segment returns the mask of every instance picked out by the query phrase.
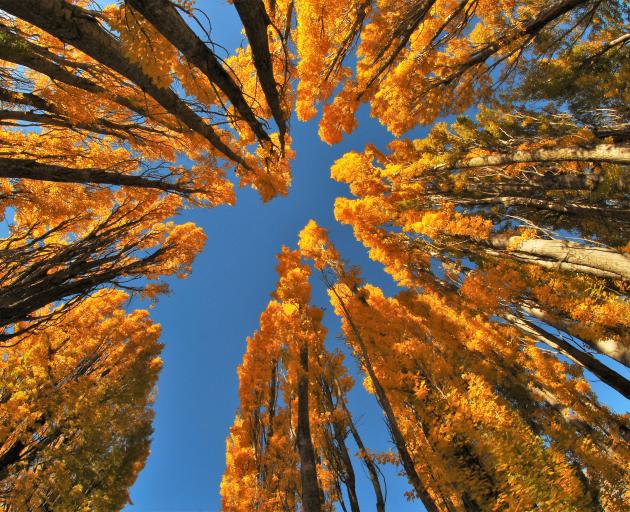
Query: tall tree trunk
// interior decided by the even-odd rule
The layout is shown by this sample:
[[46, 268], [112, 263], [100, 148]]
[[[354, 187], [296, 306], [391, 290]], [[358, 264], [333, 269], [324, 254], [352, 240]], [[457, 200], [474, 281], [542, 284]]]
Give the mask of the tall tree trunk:
[[0, 9], [34, 25], [58, 38], [65, 43], [71, 45], [130, 80], [154, 99], [168, 112], [189, 128], [202, 136], [213, 146], [227, 158], [248, 168], [241, 157], [225, 144], [212, 127], [200, 117], [171, 89], [158, 87], [150, 77], [145, 74], [140, 67], [124, 56], [119, 41], [109, 34], [87, 10], [63, 0], [0, 0]]
[[298, 409], [297, 441], [300, 460], [300, 476], [302, 488], [302, 503], [304, 512], [321, 512], [322, 506], [319, 487], [317, 478], [315, 454], [310, 433], [309, 408], [308, 346], [306, 340], [300, 340], [301, 345], [299, 349], [300, 367], [297, 387]]
[[[356, 480], [354, 471], [348, 450], [345, 441], [345, 429], [336, 421], [332, 422], [333, 433], [342, 467], [344, 474], [342, 480], [346, 487], [351, 510], [353, 512], [360, 512], [358, 497], [356, 493]], [[325, 405], [328, 412], [333, 413], [336, 408], [333, 401], [331, 388], [326, 380], [322, 379], [321, 384], [323, 397], [325, 401]]]
[[[529, 208], [537, 210], [545, 210], [562, 214], [568, 214], [585, 217], [590, 216], [594, 216], [599, 218], [606, 217], [612, 217], [622, 221], [630, 219], [630, 209], [584, 204], [562, 200], [554, 200], [524, 196], [508, 195], [493, 195], [486, 197], [471, 197], [440, 194], [422, 197], [433, 202], [442, 203], [447, 202], [462, 205], [472, 206], [495, 205], [502, 205], [506, 207], [518, 207]], [[527, 191], [518, 191], [521, 193], [527, 193]]]
[[268, 105], [279, 129], [281, 144], [284, 148], [284, 138], [287, 131], [286, 116], [283, 110], [279, 93], [273, 70], [273, 66], [268, 43], [268, 29], [270, 22], [262, 0], [234, 0], [234, 5], [244, 26], [251, 50], [255, 68]]
[[41, 163], [36, 160], [0, 157], [0, 178], [25, 179], [54, 182], [82, 184], [100, 184], [116, 186], [123, 186], [163, 190], [162, 191], [183, 194], [189, 194], [203, 191], [189, 188], [184, 185], [169, 182], [165, 180], [145, 178], [141, 176], [137, 176], [98, 169], [78, 169], [52, 164]]
[[521, 241], [515, 236], [501, 234], [490, 237], [488, 243], [491, 247], [505, 252], [509, 256], [524, 262], [533, 263], [551, 269], [585, 273], [599, 277], [630, 280], [630, 257], [609, 248], [588, 246], [564, 240], [529, 239]]
[[581, 5], [585, 4], [590, 0], [560, 0], [549, 5], [528, 21], [521, 22], [516, 29], [504, 34], [495, 41], [489, 43], [485, 46], [473, 51], [465, 61], [458, 65], [456, 71], [442, 79], [437, 80], [434, 86], [446, 85], [456, 80], [460, 77], [468, 70], [478, 65], [483, 63], [502, 49], [520, 38], [527, 38], [527, 40], [536, 35], [549, 24], [553, 22], [565, 14]]
[[420, 478], [417, 472], [412, 458], [395, 416], [388, 398], [374, 371], [368, 351], [360, 333], [349, 312], [343, 300], [333, 284], [330, 288], [342, 307], [343, 313], [351, 328], [359, 347], [363, 365], [372, 383], [378, 400], [385, 414], [387, 422], [389, 428], [395, 445], [398, 451], [404, 470], [418, 497], [422, 502], [428, 512], [439, 512], [439, 510]]
[[270, 142], [269, 137], [247, 102], [241, 89], [220, 63], [215, 55], [182, 18], [173, 3], [168, 0], [125, 0], [128, 5], [141, 14], [145, 18], [196, 67], [207, 77], [210, 82], [216, 84], [232, 103], [236, 109], [255, 134], [260, 141]]
[[572, 345], [568, 342], [547, 332], [533, 323], [527, 320], [507, 313], [504, 317], [523, 332], [537, 340], [557, 350], [563, 355], [592, 373], [603, 382], [616, 390], [625, 397], [630, 399], [630, 381], [605, 365], [592, 356], [580, 350]]
[[361, 454], [361, 458], [368, 472], [368, 476], [374, 489], [376, 501], [376, 512], [385, 512], [385, 501], [378, 474], [378, 468], [372, 457], [368, 454], [367, 450], [353, 421], [352, 416], [344, 400], [340, 398], [340, 401], [346, 415], [348, 426], [355, 442]]

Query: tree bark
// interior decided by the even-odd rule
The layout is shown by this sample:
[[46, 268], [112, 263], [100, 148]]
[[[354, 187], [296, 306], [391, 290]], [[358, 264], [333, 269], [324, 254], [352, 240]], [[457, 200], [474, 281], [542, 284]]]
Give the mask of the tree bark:
[[630, 257], [609, 248], [586, 246], [578, 243], [562, 240], [530, 239], [519, 241], [518, 237], [509, 235], [494, 235], [489, 238], [487, 242], [490, 247], [503, 251], [510, 256], [522, 261], [535, 264], [552, 269], [586, 273], [600, 277], [617, 279], [630, 280]]
[[286, 116], [282, 108], [281, 101], [273, 70], [273, 65], [269, 48], [267, 32], [270, 22], [262, 0], [234, 0], [234, 5], [244, 26], [251, 50], [254, 63], [261, 87], [278, 128], [282, 147], [284, 147], [284, 138], [287, 131]]
[[[630, 164], [630, 146], [625, 144], [599, 144], [599, 145], [583, 147], [575, 146], [570, 147], [515, 151], [511, 153], [502, 153], [459, 160], [452, 164], [438, 166], [435, 170], [445, 170], [468, 169], [484, 167], [492, 167], [523, 163], [542, 163], [574, 161], [591, 162], [602, 162], [626, 165]], [[546, 186], [543, 179], [541, 185]]]
[[202, 136], [215, 148], [229, 159], [248, 168], [240, 156], [224, 143], [214, 129], [200, 117], [171, 89], [159, 88], [139, 67], [124, 56], [118, 40], [108, 33], [88, 11], [64, 0], [0, 0], [1, 9], [48, 32], [62, 41], [73, 46], [130, 80], [159, 103], [164, 109], [189, 128]]
[[99, 184], [154, 189], [180, 194], [190, 194], [201, 191], [186, 186], [157, 179], [151, 179], [138, 176], [97, 169], [78, 169], [52, 164], [41, 163], [31, 159], [25, 159], [0, 157], [0, 178], [27, 179], [41, 181], [81, 184]]
[[310, 433], [309, 408], [308, 353], [307, 340], [300, 340], [301, 344], [299, 350], [300, 364], [297, 395], [298, 401], [298, 412], [297, 441], [300, 460], [300, 475], [302, 490], [302, 503], [304, 512], [321, 512], [322, 508], [320, 496], [320, 490], [317, 478], [315, 454]]
[[568, 358], [592, 373], [603, 382], [611, 387], [630, 400], [630, 381], [605, 365], [592, 356], [578, 349], [566, 341], [547, 332], [533, 323], [527, 320], [511, 314], [505, 314], [505, 318], [523, 332], [553, 348]]

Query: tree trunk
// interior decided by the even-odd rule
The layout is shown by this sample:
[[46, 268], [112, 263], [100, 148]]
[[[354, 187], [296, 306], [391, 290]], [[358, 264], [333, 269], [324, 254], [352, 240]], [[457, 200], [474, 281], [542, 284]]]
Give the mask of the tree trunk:
[[499, 249], [514, 258], [524, 262], [533, 263], [551, 269], [585, 273], [600, 277], [616, 279], [630, 280], [630, 257], [609, 248], [586, 246], [578, 243], [562, 240], [530, 239], [519, 241], [518, 237], [502, 234], [493, 236], [487, 241], [492, 248]]
[[603, 382], [619, 392], [625, 397], [630, 399], [630, 381], [605, 365], [589, 354], [583, 352], [566, 341], [547, 332], [529, 321], [511, 314], [506, 314], [504, 317], [523, 332], [542, 342], [558, 351], [566, 357], [591, 372]]
[[0, 177], [14, 179], [27, 179], [41, 181], [81, 184], [100, 184], [116, 186], [123, 186], [163, 190], [162, 191], [183, 194], [189, 194], [202, 191], [194, 190], [180, 184], [170, 183], [164, 180], [147, 178], [98, 169], [76, 169], [58, 165], [42, 163], [29, 159], [24, 159], [0, 157]]
[[[611, 338], [605, 338], [593, 340], [578, 338], [584, 343], [588, 345], [594, 350], [630, 368], [630, 349], [620, 342]], [[524, 304], [520, 307], [525, 313], [544, 322], [557, 329], [571, 334], [572, 327], [571, 322], [552, 316], [540, 308]]]
[[262, 0], [234, 0], [234, 5], [244, 26], [251, 50], [254, 63], [259, 80], [268, 105], [279, 129], [281, 144], [284, 148], [284, 137], [287, 131], [286, 116], [282, 108], [281, 100], [273, 71], [273, 67], [268, 42], [268, 29], [270, 22]]
[[552, 200], [521, 196], [501, 195], [486, 197], [469, 197], [438, 195], [425, 197], [435, 202], [450, 202], [455, 204], [472, 206], [491, 205], [502, 205], [506, 207], [521, 207], [554, 212], [579, 216], [598, 216], [613, 217], [622, 220], [630, 219], [630, 209], [600, 206], [570, 202], [562, 200]]
[[167, 0], [125, 0], [127, 4], [140, 13], [168, 40], [185, 56], [188, 61], [201, 70], [211, 83], [215, 83], [229, 99], [260, 141], [271, 142], [262, 125], [246, 101], [240, 88], [219, 62], [215, 55], [182, 18], [171, 1]]
[[502, 48], [512, 43], [517, 39], [529, 36], [534, 36], [540, 32], [546, 26], [570, 11], [589, 1], [590, 0], [560, 0], [548, 6], [528, 21], [519, 23], [516, 29], [508, 32], [492, 42], [470, 54], [469, 58], [459, 65], [457, 71], [438, 81], [435, 85], [442, 85], [451, 83], [462, 75], [469, 69], [484, 62], [497, 53]]
[[297, 443], [300, 459], [300, 475], [302, 490], [302, 503], [304, 512], [321, 512], [322, 508], [320, 496], [320, 491], [317, 478], [315, 454], [310, 433], [309, 408], [308, 353], [307, 340], [301, 340], [300, 350], [299, 348], [300, 366], [297, 388], [298, 408]]
[[376, 499], [376, 512], [385, 512], [385, 501], [378, 475], [378, 469], [372, 458], [368, 453], [364, 444], [354, 423], [350, 412], [347, 408], [345, 401], [341, 400], [341, 403], [347, 418], [349, 428], [355, 442], [361, 454], [361, 458], [368, 472], [368, 475], [374, 490]]
[[64, 0], [0, 0], [1, 9], [48, 32], [65, 43], [71, 45], [130, 80], [159, 103], [166, 111], [192, 130], [198, 133], [227, 158], [248, 168], [240, 156], [224, 143], [211, 126], [194, 112], [172, 89], [158, 87], [142, 70], [139, 66], [125, 57], [117, 39], [107, 32], [89, 12]]
[[[0, 34], [5, 40], [5, 44], [0, 44], [0, 59], [8, 61], [34, 70], [49, 77], [54, 81], [72, 86], [90, 93], [99, 94], [144, 117], [151, 118], [151, 114], [143, 107], [124, 97], [113, 93], [83, 76], [73, 74], [48, 58], [59, 58], [56, 56], [48, 55], [46, 50], [33, 44], [25, 39], [20, 38], [0, 25]], [[174, 131], [178, 131], [177, 127], [161, 120], [159, 122]]]
[[[356, 492], [356, 479], [350, 456], [345, 441], [346, 433], [342, 426], [337, 421], [333, 421], [332, 425], [335, 442], [344, 475], [342, 479], [346, 487], [350, 504], [351, 512], [360, 512], [359, 502]], [[321, 383], [323, 397], [325, 401], [325, 406], [328, 412], [333, 413], [335, 408], [332, 396], [332, 390], [324, 378]]]

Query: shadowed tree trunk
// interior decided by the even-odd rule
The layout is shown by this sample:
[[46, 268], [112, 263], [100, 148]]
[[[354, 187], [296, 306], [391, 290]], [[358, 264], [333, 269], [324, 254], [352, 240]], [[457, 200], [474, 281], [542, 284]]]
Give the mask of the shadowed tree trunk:
[[[623, 343], [611, 338], [605, 338], [593, 340], [583, 339], [579, 340], [588, 345], [594, 350], [604, 355], [613, 359], [629, 368], [630, 368], [630, 349], [626, 347]], [[524, 313], [544, 322], [554, 328], [569, 333], [572, 329], [571, 322], [551, 315], [538, 307], [526, 304], [522, 304], [520, 308]]]
[[140, 89], [148, 94], [168, 112], [189, 128], [204, 137], [208, 142], [229, 159], [246, 167], [240, 156], [224, 143], [214, 129], [200, 117], [170, 88], [165, 89], [158, 86], [143, 72], [139, 65], [132, 62], [125, 57], [117, 39], [108, 33], [88, 11], [63, 0], [22, 0], [18, 2], [10, 0], [0, 0], [0, 8], [50, 33], [62, 41], [75, 47], [135, 83]]
[[247, 123], [260, 141], [270, 142], [270, 138], [246, 101], [241, 89], [220, 63], [213, 52], [194, 32], [182, 18], [173, 3], [168, 0], [126, 0], [127, 4], [140, 13], [196, 67], [227, 96], [241, 116]]
[[78, 169], [52, 164], [41, 163], [34, 160], [26, 159], [0, 157], [0, 177], [4, 178], [21, 179], [66, 183], [85, 184], [98, 184], [155, 189], [181, 194], [190, 194], [196, 192], [201, 192], [185, 185], [170, 182], [156, 178], [147, 178], [140, 176], [120, 173], [98, 169]]
[[616, 390], [625, 397], [630, 399], [630, 381], [621, 375], [605, 365], [589, 354], [580, 350], [561, 338], [547, 332], [528, 320], [509, 314], [504, 316], [511, 324], [517, 327], [526, 334], [558, 351], [563, 355], [592, 373], [603, 382]]
[[245, 29], [252, 53], [254, 63], [260, 83], [262, 89], [275, 121], [279, 129], [281, 143], [284, 147], [284, 137], [287, 131], [286, 116], [282, 108], [280, 96], [278, 92], [278, 85], [275, 80], [268, 41], [268, 29], [270, 21], [262, 0], [234, 0], [234, 4]]
[[[343, 473], [341, 478], [345, 485], [347, 490], [351, 512], [360, 512], [359, 502], [356, 492], [356, 479], [350, 456], [345, 441], [346, 433], [344, 427], [337, 421], [333, 419], [332, 424], [334, 440], [336, 444], [335, 449], [338, 450], [338, 454], [341, 464]], [[326, 380], [322, 378], [321, 383], [322, 393], [325, 405], [328, 412], [333, 413], [335, 409], [335, 405], [333, 401], [333, 396], [331, 388]]]
[[302, 503], [304, 512], [322, 512], [321, 504], [320, 491], [317, 478], [315, 454], [310, 433], [309, 408], [308, 353], [307, 340], [300, 340], [299, 354], [300, 360], [300, 365], [297, 389], [298, 409], [297, 442], [300, 459], [300, 476], [302, 488]]

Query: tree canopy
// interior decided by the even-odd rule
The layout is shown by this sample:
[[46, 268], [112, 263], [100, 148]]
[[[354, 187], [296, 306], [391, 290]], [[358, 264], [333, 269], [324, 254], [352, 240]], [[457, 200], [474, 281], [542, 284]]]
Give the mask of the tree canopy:
[[[121, 510], [129, 500], [129, 490], [149, 455], [156, 384], [161, 367], [160, 327], [138, 305], [168, 292], [167, 277], [187, 278], [197, 255], [209, 244], [201, 227], [179, 220], [183, 209], [238, 205], [235, 187], [253, 187], [264, 203], [291, 192], [291, 123], [319, 122], [319, 138], [331, 146], [361, 127], [357, 113], [362, 106], [395, 137], [386, 147], [379, 139], [344, 153], [330, 169], [331, 180], [348, 185], [349, 196], [336, 198], [333, 214], [397, 284], [393, 295], [368, 282], [331, 242], [326, 228], [311, 220], [296, 237], [297, 248], [279, 247], [276, 287], [238, 368], [240, 406], [226, 440], [226, 466], [220, 489], [223, 511], [385, 511], [388, 491], [380, 467], [392, 463], [408, 483], [408, 497], [430, 512], [529, 511], [623, 512], [630, 507], [630, 416], [612, 412], [588, 384], [591, 377], [630, 400], [630, 181], [630, 7], [621, 0], [231, 0], [243, 28], [241, 46], [230, 52], [214, 41], [202, 13], [190, 0], [0, 0], [0, 221], [0, 417], [0, 509], [8, 511]], [[350, 396], [356, 379], [374, 399], [389, 433], [390, 451], [371, 450], [353, 416]], [[312, 300], [312, 280], [321, 279], [329, 293], [329, 312], [339, 320], [343, 348], [332, 348], [323, 321], [327, 306]], [[361, 465], [373, 490], [373, 502], [362, 503], [357, 487], [357, 467]]]

